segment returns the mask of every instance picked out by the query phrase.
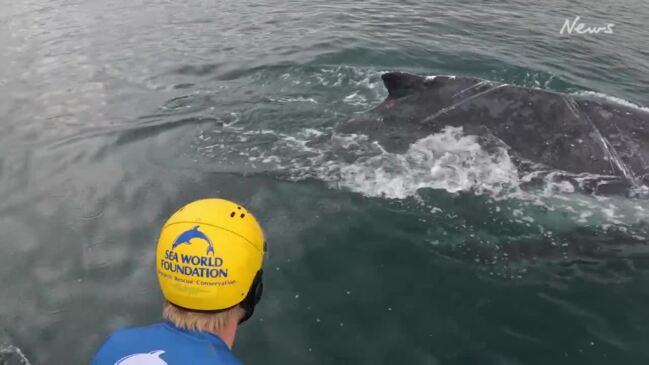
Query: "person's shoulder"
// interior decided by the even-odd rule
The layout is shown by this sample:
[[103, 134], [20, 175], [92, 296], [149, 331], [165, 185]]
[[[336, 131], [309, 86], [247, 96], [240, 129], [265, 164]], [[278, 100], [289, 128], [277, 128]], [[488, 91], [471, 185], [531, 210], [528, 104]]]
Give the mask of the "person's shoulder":
[[180, 331], [176, 331], [162, 323], [141, 327], [127, 327], [116, 330], [106, 339], [95, 355], [92, 365], [114, 364], [118, 360], [124, 362], [128, 359], [130, 361], [141, 361], [145, 359], [151, 360], [156, 356], [170, 365], [175, 364], [186, 364], [189, 358], [192, 365], [242, 365], [241, 361], [232, 353], [225, 343], [210, 340], [206, 342], [205, 338], [188, 335]]
[[212, 365], [216, 364], [221, 365], [242, 365], [242, 363], [225, 344], [220, 345], [216, 345], [213, 343], [208, 344], [201, 341], [203, 345], [199, 347], [195, 347], [191, 352], [192, 360], [192, 365]]
[[140, 340], [155, 332], [159, 332], [163, 330], [161, 324], [153, 324], [153, 325], [137, 327], [123, 327], [113, 331], [104, 341], [99, 350], [117, 345], [121, 343], [132, 343], [135, 339], [135, 341]]
[[223, 356], [218, 360], [220, 360], [220, 364], [227, 365], [242, 365], [241, 361], [231, 352], [229, 350], [228, 352], [223, 354]]
[[195, 349], [192, 352], [194, 362], [193, 365], [212, 365], [216, 364], [221, 365], [242, 365], [242, 363], [225, 343], [220, 340], [219, 342], [210, 341], [209, 344], [205, 342], [200, 341], [205, 345]]
[[165, 360], [168, 365], [173, 365], [177, 364], [181, 365], [185, 365], [189, 364], [194, 365], [242, 365], [242, 362], [228, 349], [224, 349], [205, 346], [191, 346], [187, 347], [178, 347], [171, 349], [162, 356], [160, 357]]
[[162, 323], [152, 324], [152, 325], [136, 327], [125, 327], [118, 329], [111, 333], [109, 337], [107, 338], [106, 343], [115, 341], [119, 342], [124, 341], [128, 342], [133, 339], [140, 340], [145, 339], [152, 334], [159, 333], [164, 331], [164, 327]]

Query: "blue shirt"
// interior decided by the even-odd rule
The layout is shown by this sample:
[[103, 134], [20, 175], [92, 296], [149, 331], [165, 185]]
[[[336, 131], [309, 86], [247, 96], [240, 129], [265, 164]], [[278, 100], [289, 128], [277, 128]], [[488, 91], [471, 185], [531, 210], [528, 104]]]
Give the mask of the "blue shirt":
[[217, 336], [209, 333], [189, 331], [178, 328], [168, 322], [164, 322], [145, 327], [128, 328], [117, 331], [108, 338], [97, 352], [91, 365], [228, 365], [241, 365], [240, 361], [234, 356], [224, 341]]

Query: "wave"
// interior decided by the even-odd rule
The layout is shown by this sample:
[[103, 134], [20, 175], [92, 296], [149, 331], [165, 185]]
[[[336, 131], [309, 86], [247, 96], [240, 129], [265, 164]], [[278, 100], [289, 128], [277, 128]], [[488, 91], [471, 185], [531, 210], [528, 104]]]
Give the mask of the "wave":
[[645, 112], [649, 112], [649, 108], [634, 103], [618, 97], [608, 95], [600, 92], [590, 91], [579, 91], [571, 93], [571, 95], [583, 97], [587, 97], [601, 99], [630, 108], [638, 110]]
[[[317, 180], [334, 189], [350, 191], [369, 197], [397, 200], [425, 200], [423, 192], [427, 190], [443, 191], [448, 194], [470, 194], [484, 196], [496, 201], [511, 200], [520, 201], [536, 214], [535, 221], [550, 221], [547, 215], [565, 214], [567, 220], [577, 225], [594, 225], [601, 226], [648, 222], [648, 208], [641, 194], [630, 199], [622, 196], [601, 196], [589, 194], [588, 189], [601, 183], [614, 181], [615, 177], [586, 174], [572, 174], [519, 160], [503, 145], [492, 147], [478, 136], [465, 135], [462, 128], [447, 127], [438, 133], [422, 137], [402, 153], [388, 153], [378, 144], [361, 135], [334, 133], [334, 126], [343, 123], [355, 113], [362, 113], [382, 101], [387, 96], [380, 77], [382, 71], [349, 66], [303, 66], [289, 65], [249, 73], [224, 95], [239, 100], [250, 85], [257, 85], [251, 97], [258, 101], [253, 108], [248, 104], [238, 106], [226, 100], [218, 113], [208, 106], [192, 118], [210, 118], [224, 122], [195, 124], [200, 133], [189, 144], [177, 143], [190, 151], [171, 151], [167, 153], [187, 155], [204, 170], [215, 172], [270, 175], [289, 181]], [[179, 110], [191, 109], [182, 103], [193, 103], [191, 98], [180, 99]]]
[[[444, 190], [451, 193], [470, 191], [479, 194], [485, 193], [500, 195], [521, 184], [516, 169], [505, 148], [500, 148], [490, 154], [478, 144], [476, 136], [464, 136], [461, 128], [447, 127], [442, 132], [425, 137], [413, 143], [404, 154], [386, 152], [377, 142], [369, 142], [365, 136], [357, 135], [334, 135], [331, 140], [330, 151], [345, 151], [348, 155], [360, 153], [354, 161], [333, 163], [322, 158], [333, 154], [321, 154], [310, 160], [308, 169], [318, 178], [335, 186], [345, 188], [368, 196], [401, 199], [416, 195], [418, 190], [425, 188]], [[289, 166], [294, 177], [304, 176], [304, 166]]]
[[599, 180], [606, 177], [584, 174], [569, 176], [567, 172], [551, 170], [521, 170], [505, 147], [483, 148], [478, 136], [464, 135], [462, 128], [448, 127], [437, 133], [419, 139], [403, 153], [386, 152], [376, 141], [369, 141], [365, 135], [337, 134], [330, 130], [304, 129], [290, 135], [270, 130], [251, 131], [235, 125], [202, 132], [196, 141], [194, 148], [199, 151], [201, 167], [223, 172], [271, 174], [290, 181], [318, 180], [334, 189], [347, 190], [369, 197], [396, 200], [412, 199], [421, 200], [427, 190], [443, 191], [449, 194], [468, 194], [485, 196], [495, 201], [513, 200], [520, 201], [522, 212], [530, 211], [513, 219], [521, 222], [553, 220], [547, 216], [561, 214], [575, 225], [594, 225], [604, 227], [619, 224], [629, 225], [649, 223], [649, 207], [644, 199], [619, 196], [602, 196], [583, 193], [581, 184]]
[[0, 330], [0, 364], [7, 365], [31, 365], [30, 361], [29, 361], [20, 348], [12, 344], [8, 336], [4, 332]]

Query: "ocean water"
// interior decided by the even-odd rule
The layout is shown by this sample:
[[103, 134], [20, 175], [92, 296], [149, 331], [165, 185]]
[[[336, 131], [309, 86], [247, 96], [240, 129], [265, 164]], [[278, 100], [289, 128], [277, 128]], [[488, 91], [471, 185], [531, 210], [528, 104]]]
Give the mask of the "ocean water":
[[[269, 242], [264, 298], [252, 320], [242, 327], [233, 351], [247, 364], [640, 364], [649, 362], [649, 201], [640, 197], [583, 195], [549, 177], [539, 189], [522, 189], [525, 182], [506, 151], [488, 152], [458, 127], [423, 137], [402, 154], [388, 153], [362, 136], [331, 133], [335, 127], [381, 103], [387, 95], [379, 76], [386, 71], [407, 71], [427, 75], [470, 76], [539, 89], [604, 98], [627, 105], [649, 106], [649, 5], [644, 1], [409, 1], [190, 1], [43, 1], [3, 1], [0, 22], [0, 364], [85, 364], [111, 330], [160, 320], [161, 301], [154, 270], [154, 247], [162, 223], [176, 208], [196, 198], [219, 196], [242, 202], [260, 218]], [[563, 24], [577, 17], [588, 26], [614, 25], [612, 34], [559, 34]]]

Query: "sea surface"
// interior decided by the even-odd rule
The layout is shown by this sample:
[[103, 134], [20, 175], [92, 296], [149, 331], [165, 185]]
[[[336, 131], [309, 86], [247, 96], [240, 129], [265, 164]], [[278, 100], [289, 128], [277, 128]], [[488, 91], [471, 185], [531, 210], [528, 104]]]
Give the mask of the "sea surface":
[[[389, 154], [360, 136], [333, 134], [333, 128], [381, 103], [387, 94], [379, 77], [385, 71], [407, 71], [424, 75], [466, 76], [570, 94], [586, 94], [620, 103], [649, 106], [649, 3], [643, 0], [593, 1], [493, 1], [439, 0], [435, 1], [125, 0], [1, 0], [0, 23], [0, 364], [87, 364], [102, 341], [116, 328], [148, 324], [160, 320], [161, 300], [154, 269], [155, 245], [161, 224], [180, 206], [199, 197], [225, 197], [242, 203], [258, 216], [269, 242], [269, 256], [265, 264], [265, 295], [254, 317], [241, 328], [233, 351], [247, 364], [648, 364], [649, 356], [649, 200], [636, 196], [591, 196], [551, 182], [533, 191], [520, 188], [522, 178], [507, 155], [491, 156], [460, 129], [450, 128], [417, 141], [403, 154]], [[588, 26], [614, 25], [612, 34], [559, 34], [563, 25], [577, 17]]]

